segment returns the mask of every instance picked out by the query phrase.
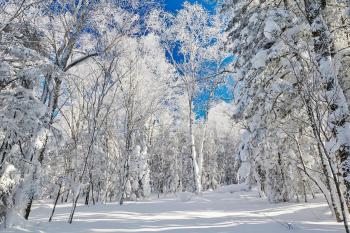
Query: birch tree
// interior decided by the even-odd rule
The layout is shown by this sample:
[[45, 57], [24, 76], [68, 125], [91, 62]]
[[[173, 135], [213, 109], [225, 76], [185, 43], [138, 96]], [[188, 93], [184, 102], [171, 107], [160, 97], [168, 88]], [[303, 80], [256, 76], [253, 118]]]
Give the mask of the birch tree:
[[[220, 54], [220, 46], [221, 42], [220, 31], [218, 24], [218, 19], [215, 20], [203, 7], [198, 4], [191, 4], [186, 2], [183, 9], [179, 11], [172, 21], [172, 25], [167, 33], [169, 38], [172, 42], [165, 45], [171, 58], [171, 62], [174, 64], [180, 75], [181, 83], [183, 90], [187, 97], [188, 107], [188, 125], [194, 182], [194, 189], [196, 193], [202, 192], [201, 181], [202, 151], [205, 135], [205, 126], [200, 148], [196, 148], [195, 125], [194, 101], [200, 89], [207, 84], [215, 85], [216, 80], [225, 70], [221, 63], [227, 56], [224, 52]], [[213, 52], [215, 49], [215, 53], [208, 53], [207, 51]]]

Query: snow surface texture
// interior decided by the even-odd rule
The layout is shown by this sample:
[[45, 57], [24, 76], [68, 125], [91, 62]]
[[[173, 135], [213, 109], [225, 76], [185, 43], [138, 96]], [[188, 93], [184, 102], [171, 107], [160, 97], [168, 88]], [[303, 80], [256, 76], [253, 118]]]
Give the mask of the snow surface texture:
[[274, 233], [285, 232], [314, 233], [326, 232], [339, 233], [344, 231], [342, 224], [336, 223], [330, 214], [329, 209], [323, 199], [319, 198], [308, 203], [295, 203], [269, 204], [266, 199], [257, 197], [257, 192], [234, 191], [238, 189], [230, 188], [222, 189], [218, 192], [207, 192], [200, 196], [191, 196], [191, 198], [183, 198], [186, 194], [145, 201], [124, 203], [126, 204], [120, 207], [117, 203], [101, 204], [93, 206], [78, 206], [74, 220], [72, 225], [67, 223], [71, 204], [58, 204], [53, 223], [47, 223], [52, 204], [43, 201], [36, 203], [33, 207], [33, 214], [27, 226], [6, 231], [13, 233], [21, 232], [52, 233], [88, 233], [153, 232], [214, 233]]

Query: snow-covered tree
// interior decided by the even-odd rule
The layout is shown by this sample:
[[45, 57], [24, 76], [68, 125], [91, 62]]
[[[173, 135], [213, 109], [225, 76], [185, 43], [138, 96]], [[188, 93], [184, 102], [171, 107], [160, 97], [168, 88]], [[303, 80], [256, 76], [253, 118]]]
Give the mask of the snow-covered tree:
[[[203, 160], [203, 148], [206, 135], [206, 124], [208, 108], [204, 109], [205, 113], [202, 136], [200, 140], [196, 139], [195, 132], [195, 124], [194, 101], [201, 89], [205, 88], [212, 89], [222, 81], [222, 74], [225, 73], [223, 62], [228, 55], [222, 50], [223, 32], [221, 27], [222, 23], [221, 19], [211, 16], [199, 3], [191, 4], [185, 1], [183, 10], [182, 8], [172, 20], [168, 31], [165, 32], [167, 40], [165, 46], [168, 52], [171, 61], [179, 73], [179, 78], [183, 93], [187, 96], [188, 110], [188, 127], [190, 142], [190, 147], [192, 162], [194, 182], [194, 189], [196, 193], [202, 192], [201, 175]], [[197, 141], [200, 141], [198, 149], [196, 147]]]
[[[234, 64], [237, 80], [236, 97], [237, 109], [235, 116], [238, 120], [243, 121], [247, 132], [238, 153], [248, 155], [252, 172], [247, 173], [259, 184], [261, 190], [274, 200], [286, 201], [293, 197], [297, 199], [303, 192], [306, 200], [307, 188], [313, 193], [311, 182], [325, 195], [338, 221], [343, 221], [347, 232], [349, 231], [347, 224], [348, 212], [345, 199], [347, 182], [346, 177], [349, 137], [343, 132], [348, 132], [348, 106], [341, 80], [345, 80], [341, 76], [343, 68], [340, 64], [347, 61], [342, 54], [347, 36], [343, 29], [337, 32], [336, 28], [343, 24], [347, 19], [345, 2], [338, 2], [335, 7], [329, 1], [305, 1], [301, 3], [294, 1], [236, 1], [227, 1], [223, 5], [223, 12], [232, 19], [228, 28], [229, 34], [227, 46], [233, 51], [237, 58]], [[285, 173], [298, 178], [288, 182], [286, 178]], [[316, 153], [310, 152], [310, 147], [316, 148]], [[334, 18], [334, 11], [338, 12]]]

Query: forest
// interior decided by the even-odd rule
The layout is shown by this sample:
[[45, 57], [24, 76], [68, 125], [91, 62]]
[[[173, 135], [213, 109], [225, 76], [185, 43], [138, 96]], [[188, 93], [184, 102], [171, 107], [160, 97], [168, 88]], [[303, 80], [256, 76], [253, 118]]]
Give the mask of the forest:
[[304, 233], [335, 232], [350, 232], [350, 0], [50, 0], [0, 0], [0, 232], [75, 232], [178, 232], [241, 233], [298, 231]]

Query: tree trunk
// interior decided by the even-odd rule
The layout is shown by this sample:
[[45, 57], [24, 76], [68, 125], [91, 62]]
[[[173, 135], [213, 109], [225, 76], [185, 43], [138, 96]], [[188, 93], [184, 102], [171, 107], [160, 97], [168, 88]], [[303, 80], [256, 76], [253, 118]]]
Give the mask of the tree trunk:
[[56, 196], [53, 208], [51, 214], [49, 218], [49, 222], [51, 222], [54, 214], [57, 203], [61, 194], [61, 190], [62, 184], [60, 184], [59, 187], [59, 189]]
[[91, 182], [89, 186], [88, 186], [85, 198], [85, 205], [88, 205], [89, 203], [89, 199], [91, 187]]
[[71, 224], [73, 220], [74, 215], [77, 204], [80, 194], [81, 189], [80, 185], [81, 185], [79, 182], [79, 187], [78, 185], [77, 190], [72, 194], [74, 194], [73, 199], [72, 207], [70, 215], [68, 221], [69, 224]]
[[28, 220], [31, 210], [32, 202], [33, 204], [34, 195], [32, 192], [29, 197], [28, 203], [27, 203], [24, 215], [24, 217], [27, 221]]
[[208, 122], [207, 124], [207, 119], [204, 119], [203, 126], [202, 138], [201, 139], [199, 151], [198, 155], [198, 159], [199, 177], [199, 181], [202, 185], [202, 178], [201, 180], [203, 173], [203, 161], [204, 153], [203, 155], [205, 141], [207, 132], [207, 128]]
[[191, 155], [193, 166], [194, 179], [195, 187], [195, 193], [198, 194], [200, 193], [202, 188], [200, 179], [201, 180], [199, 168], [197, 160], [197, 156], [195, 144], [195, 140], [194, 129], [193, 130], [194, 124], [194, 115], [192, 111], [192, 101], [190, 101], [191, 103], [190, 102], [189, 125], [190, 131], [191, 149]]

